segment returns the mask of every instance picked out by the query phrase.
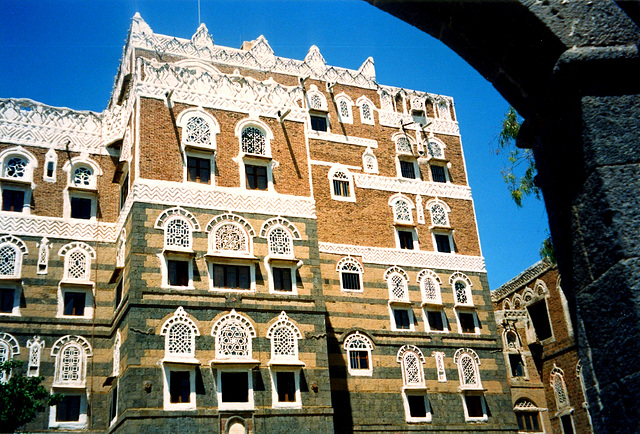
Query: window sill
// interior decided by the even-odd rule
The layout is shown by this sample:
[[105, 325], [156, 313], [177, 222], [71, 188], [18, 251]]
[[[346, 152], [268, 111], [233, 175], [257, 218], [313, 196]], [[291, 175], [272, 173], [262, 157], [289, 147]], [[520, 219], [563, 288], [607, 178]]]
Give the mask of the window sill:
[[458, 391], [461, 392], [470, 392], [468, 391], [475, 392], [483, 392], [487, 391], [487, 389], [482, 387], [482, 385], [463, 385], [465, 386], [460, 385], [459, 387], [458, 385]]
[[62, 280], [61, 279], [60, 284], [65, 286], [69, 286], [89, 288], [94, 288], [96, 284], [92, 281], [82, 280], [77, 280], [66, 278]]
[[246, 367], [247, 369], [259, 366], [260, 365], [260, 361], [256, 359], [244, 359], [237, 358], [233, 359], [213, 359], [210, 363], [212, 367], [216, 366], [220, 366], [222, 367], [226, 366], [241, 367]]
[[351, 376], [370, 377], [372, 377], [373, 372], [371, 371], [373, 370], [350, 370], [348, 371]]
[[295, 359], [286, 359], [282, 358], [278, 359], [277, 358], [275, 359], [271, 359], [268, 363], [267, 365], [271, 367], [272, 366], [288, 366], [299, 367], [301, 368], [306, 366], [307, 365], [303, 362], [299, 360]]
[[84, 389], [86, 388], [86, 384], [85, 382], [77, 383], [65, 383], [55, 382], [52, 384], [52, 388], [65, 389]]
[[216, 151], [216, 147], [212, 145], [207, 145], [192, 143], [184, 143], [183, 141], [182, 146], [183, 151], [202, 151], [211, 153], [215, 153]]
[[427, 386], [425, 385], [404, 385], [402, 389], [403, 392], [408, 390], [413, 391], [425, 391], [427, 390]]
[[193, 290], [197, 289], [192, 285], [184, 286], [174, 286], [165, 284], [161, 286], [162, 289], [175, 290]]
[[97, 186], [86, 186], [68, 185], [67, 188], [71, 191], [75, 191], [93, 193], [97, 193]]
[[30, 188], [32, 189], [36, 187], [36, 184], [30, 179], [12, 178], [6, 177], [2, 177], [1, 179], [0, 177], [0, 182], [4, 185], [10, 185], [19, 186], [23, 188]]
[[239, 253], [237, 254], [230, 251], [228, 252], [208, 252], [204, 255], [207, 259], [212, 260], [228, 262], [238, 262], [242, 261], [251, 262], [256, 262], [260, 260], [256, 257], [246, 253]]
[[21, 276], [19, 275], [1, 275], [0, 277], [0, 281], [18, 281], [22, 280]]
[[390, 299], [387, 303], [391, 306], [405, 306], [409, 307], [412, 304], [410, 300], [402, 299]]
[[295, 265], [298, 269], [304, 264], [302, 260], [299, 260], [292, 256], [276, 255], [268, 255], [265, 257], [265, 261], [271, 263], [280, 263], [290, 265]]
[[350, 197], [342, 196], [337, 196], [333, 195], [331, 196], [332, 200], [347, 202], [351, 202], [355, 203], [356, 202], [356, 198], [354, 197], [348, 196]]
[[177, 356], [171, 357], [173, 356], [165, 357], [159, 361], [163, 364], [169, 364], [173, 365], [177, 364], [186, 365], [200, 365], [200, 361], [193, 357], [181, 357]]
[[421, 304], [423, 306], [421, 307], [430, 306], [436, 306], [441, 307], [442, 305], [442, 301], [428, 300], [423, 300]]
[[195, 256], [196, 253], [194, 252], [192, 248], [184, 248], [172, 246], [165, 246], [163, 249], [162, 253], [166, 255], [166, 254], [173, 255], [179, 255], [189, 257]]

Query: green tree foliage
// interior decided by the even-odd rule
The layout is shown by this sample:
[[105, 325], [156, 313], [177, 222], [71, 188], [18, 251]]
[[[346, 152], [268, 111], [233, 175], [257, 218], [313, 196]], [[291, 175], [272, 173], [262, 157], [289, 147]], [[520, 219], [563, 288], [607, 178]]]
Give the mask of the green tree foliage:
[[[521, 119], [513, 107], [509, 107], [503, 120], [502, 128], [498, 137], [498, 147], [496, 154], [507, 153], [508, 163], [501, 171], [504, 180], [507, 185], [511, 196], [517, 206], [522, 207], [522, 202], [525, 197], [533, 195], [539, 200], [541, 199], [539, 188], [535, 184], [535, 177], [537, 173], [534, 157], [531, 149], [521, 149], [516, 146], [516, 141], [521, 125]], [[540, 249], [540, 257], [549, 261], [554, 264], [556, 263], [555, 254], [550, 234], [545, 238]]]
[[55, 405], [59, 403], [62, 397], [59, 395], [51, 395], [41, 383], [45, 379], [42, 377], [26, 377], [23, 373], [18, 372], [23, 362], [19, 361], [7, 361], [0, 364], [0, 370], [7, 378], [10, 374], [9, 380], [0, 384], [0, 432], [13, 432], [26, 423], [35, 419], [37, 412], [44, 410], [48, 406]]

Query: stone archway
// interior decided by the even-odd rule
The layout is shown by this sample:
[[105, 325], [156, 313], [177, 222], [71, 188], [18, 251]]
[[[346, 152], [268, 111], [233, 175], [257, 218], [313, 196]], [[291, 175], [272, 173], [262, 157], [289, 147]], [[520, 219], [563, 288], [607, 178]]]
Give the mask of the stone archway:
[[625, 0], [366, 0], [375, 6], [415, 26], [445, 43], [482, 74], [525, 118], [517, 145], [533, 148], [539, 173], [538, 182], [543, 192], [563, 284], [579, 334], [579, 344], [594, 426], [597, 432], [634, 432], [640, 423], [640, 329], [640, 59], [638, 47], [640, 43], [640, 2]]

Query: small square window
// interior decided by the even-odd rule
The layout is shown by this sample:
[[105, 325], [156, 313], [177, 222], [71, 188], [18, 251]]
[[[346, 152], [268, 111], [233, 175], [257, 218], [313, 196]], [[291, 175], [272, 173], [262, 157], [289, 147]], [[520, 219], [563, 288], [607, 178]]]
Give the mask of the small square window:
[[61, 401], [57, 404], [56, 409], [56, 422], [78, 422], [80, 419], [80, 408], [82, 399], [80, 395], [64, 395]]
[[167, 260], [168, 282], [170, 286], [181, 286], [185, 287], [189, 285], [189, 261], [179, 260]]
[[274, 290], [275, 291], [292, 292], [293, 289], [292, 284], [292, 276], [291, 278], [292, 270], [289, 268], [273, 267], [272, 271]]
[[6, 313], [10, 314], [13, 313], [15, 292], [15, 289], [11, 288], [0, 288], [0, 313]]
[[221, 392], [221, 398], [223, 403], [249, 403], [249, 372], [220, 372]]
[[343, 272], [341, 272], [342, 289], [344, 290], [361, 291], [360, 278], [360, 274], [358, 273]]
[[411, 179], [416, 179], [416, 173], [414, 163], [411, 161], [400, 160], [401, 177]]
[[427, 310], [426, 313], [427, 319], [427, 323], [429, 331], [439, 331], [441, 332], [446, 330], [445, 323], [443, 319], [443, 312], [439, 310]]
[[70, 197], [71, 213], [71, 218], [78, 219], [91, 219], [92, 215], [92, 199], [88, 198], [78, 197]]
[[369, 352], [362, 350], [348, 350], [349, 358], [349, 365], [351, 370], [369, 370]]
[[421, 395], [408, 395], [407, 399], [409, 407], [409, 413], [411, 418], [425, 418], [427, 415], [427, 410], [425, 396]]
[[539, 417], [539, 413], [532, 411], [527, 411], [525, 412], [515, 412], [516, 417], [518, 425], [518, 431], [523, 432], [542, 432]]
[[249, 266], [245, 266], [221, 264], [213, 264], [213, 284], [215, 288], [221, 288], [235, 290], [247, 290], [251, 289], [251, 270]]
[[483, 397], [479, 395], [467, 395], [464, 397], [467, 411], [468, 418], [481, 418], [485, 417], [485, 415], [482, 401]]
[[64, 291], [64, 306], [63, 315], [68, 316], [84, 316], [85, 314], [86, 301], [87, 295], [85, 292]]
[[276, 372], [276, 382], [278, 401], [281, 402], [287, 402], [289, 403], [296, 402], [296, 391], [295, 372]]
[[450, 239], [450, 236], [447, 234], [434, 234], [434, 237], [436, 245], [436, 249], [438, 252], [445, 253], [451, 253], [452, 251]]
[[476, 329], [476, 318], [475, 313], [469, 312], [459, 312], [458, 315], [460, 330], [463, 333], [475, 333]]
[[169, 391], [171, 403], [189, 403], [191, 392], [190, 375], [190, 371], [170, 371]]
[[395, 325], [395, 329], [400, 330], [411, 330], [412, 326], [411, 321], [411, 316], [408, 309], [393, 309], [393, 314]]
[[245, 166], [246, 180], [246, 188], [253, 190], [268, 190], [268, 185], [267, 170], [266, 166], [262, 166], [246, 164]]
[[328, 124], [326, 116], [319, 115], [315, 115], [311, 114], [310, 117], [311, 129], [315, 131], [321, 131], [326, 132], [328, 129]]
[[349, 182], [347, 181], [337, 180], [333, 180], [333, 183], [334, 195], [338, 196], [349, 197], [350, 195]]
[[193, 182], [206, 184], [210, 184], [211, 172], [211, 160], [208, 158], [202, 158], [187, 156], [187, 179], [189, 182]]
[[398, 230], [397, 232], [398, 236], [399, 244], [400, 249], [404, 249], [413, 250], [414, 248], [414, 241], [413, 237], [414, 233], [412, 231]]
[[7, 188], [2, 189], [2, 211], [18, 212], [22, 212], [24, 207], [24, 202], [25, 192], [21, 190], [15, 190]]
[[441, 183], [445, 183], [447, 182], [445, 169], [443, 166], [433, 165], [431, 167], [432, 181], [435, 182]]
[[47, 164], [46, 169], [46, 177], [49, 178], [54, 178], [55, 164], [53, 161], [49, 161]]
[[520, 354], [509, 354], [509, 360], [511, 369], [511, 373], [512, 377], [524, 377], [525, 373], [524, 372], [524, 365], [522, 357]]

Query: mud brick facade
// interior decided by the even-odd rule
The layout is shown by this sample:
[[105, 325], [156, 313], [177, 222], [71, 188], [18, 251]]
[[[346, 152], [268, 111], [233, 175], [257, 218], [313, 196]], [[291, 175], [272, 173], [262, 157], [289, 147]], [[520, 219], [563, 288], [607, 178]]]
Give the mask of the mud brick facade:
[[452, 98], [377, 84], [372, 58], [355, 71], [327, 65], [316, 46], [301, 61], [277, 57], [262, 36], [238, 49], [217, 46], [203, 24], [190, 40], [155, 34], [138, 14], [133, 20], [109, 104], [102, 114], [56, 108], [24, 99], [0, 99], [0, 162], [2, 197], [0, 217], [0, 286], [2, 290], [0, 358], [24, 360], [26, 375], [43, 375], [45, 386], [66, 397], [24, 428], [29, 431], [233, 433], [392, 431], [515, 432], [517, 427], [480, 246]]
[[568, 307], [568, 303], [561, 288], [561, 280], [557, 267], [541, 260], [493, 292], [492, 297], [498, 331], [502, 336], [504, 348], [504, 356], [511, 388], [514, 409], [520, 430], [525, 432], [590, 433], [593, 429], [584, 390], [584, 374], [577, 350], [575, 333]]

